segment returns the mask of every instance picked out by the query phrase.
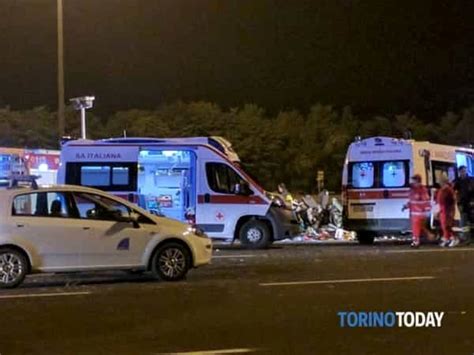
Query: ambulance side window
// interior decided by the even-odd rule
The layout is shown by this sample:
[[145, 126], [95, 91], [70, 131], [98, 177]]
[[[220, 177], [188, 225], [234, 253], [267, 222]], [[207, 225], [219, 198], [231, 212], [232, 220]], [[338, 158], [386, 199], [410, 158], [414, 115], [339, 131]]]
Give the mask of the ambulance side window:
[[135, 191], [137, 186], [137, 164], [130, 162], [122, 162], [118, 163], [112, 162], [68, 162], [66, 165], [66, 184], [88, 186], [107, 191]]
[[444, 175], [448, 176], [449, 181], [453, 181], [456, 177], [456, 168], [455, 164], [443, 162], [436, 161], [432, 161], [433, 186], [438, 187], [440, 186], [442, 180], [442, 176]]
[[240, 176], [232, 169], [228, 165], [221, 163], [206, 163], [206, 173], [209, 186], [212, 191], [227, 194], [235, 194], [235, 186], [242, 180]]
[[375, 170], [374, 163], [370, 162], [361, 162], [357, 163], [353, 163], [350, 176], [351, 177], [351, 181], [350, 185], [354, 188], [370, 188], [374, 186]]
[[458, 152], [456, 153], [456, 157], [457, 169], [461, 166], [466, 166], [468, 176], [474, 177], [474, 157], [472, 154], [463, 152]]

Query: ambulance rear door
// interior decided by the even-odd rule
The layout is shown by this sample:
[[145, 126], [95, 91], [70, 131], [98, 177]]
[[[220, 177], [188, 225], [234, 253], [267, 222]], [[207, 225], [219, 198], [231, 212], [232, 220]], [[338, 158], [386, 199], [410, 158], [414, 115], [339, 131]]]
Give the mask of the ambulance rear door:
[[394, 139], [386, 137], [375, 137], [363, 141], [359, 144], [353, 144], [348, 153], [346, 178], [347, 182], [347, 210], [346, 214], [347, 228], [362, 232], [371, 237], [378, 235], [406, 232], [409, 228], [408, 212], [401, 211], [409, 196], [409, 185], [410, 175], [413, 169], [412, 156], [412, 149], [409, 142]]

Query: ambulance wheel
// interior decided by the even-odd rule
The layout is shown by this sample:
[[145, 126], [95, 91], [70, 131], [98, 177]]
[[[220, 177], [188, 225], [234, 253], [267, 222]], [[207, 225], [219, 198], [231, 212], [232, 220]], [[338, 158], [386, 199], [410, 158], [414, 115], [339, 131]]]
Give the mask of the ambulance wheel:
[[268, 247], [272, 242], [271, 238], [271, 234], [268, 225], [262, 221], [256, 220], [249, 220], [241, 226], [239, 233], [239, 237], [241, 245], [245, 248], [250, 249], [262, 249]]
[[359, 242], [359, 244], [364, 245], [371, 245], [374, 243], [375, 235], [372, 233], [363, 232], [359, 232], [358, 234], [357, 232], [357, 238]]

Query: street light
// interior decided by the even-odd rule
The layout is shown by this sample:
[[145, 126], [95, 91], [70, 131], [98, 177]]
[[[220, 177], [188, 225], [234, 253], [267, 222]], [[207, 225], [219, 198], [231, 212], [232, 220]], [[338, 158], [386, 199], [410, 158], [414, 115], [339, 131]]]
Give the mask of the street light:
[[58, 106], [57, 110], [58, 120], [58, 134], [60, 138], [64, 135], [65, 131], [65, 114], [64, 73], [64, 59], [63, 36], [63, 0], [57, 0], [57, 61], [58, 59], [57, 68], [57, 74]]
[[94, 96], [85, 96], [81, 97], [72, 98], [68, 101], [72, 102], [73, 106], [75, 110], [80, 110], [81, 112], [81, 137], [82, 139], [86, 139], [86, 123], [85, 110], [93, 107], [93, 102], [95, 98]]

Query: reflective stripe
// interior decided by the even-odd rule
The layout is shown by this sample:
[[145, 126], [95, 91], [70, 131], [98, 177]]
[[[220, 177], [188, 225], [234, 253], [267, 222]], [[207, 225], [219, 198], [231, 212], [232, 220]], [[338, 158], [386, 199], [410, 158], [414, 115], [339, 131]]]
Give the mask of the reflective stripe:
[[422, 212], [412, 211], [411, 214], [413, 216], [429, 216], [429, 212]]
[[430, 201], [422, 200], [424, 201], [416, 200], [410, 200], [410, 203], [413, 204], [430, 204]]

